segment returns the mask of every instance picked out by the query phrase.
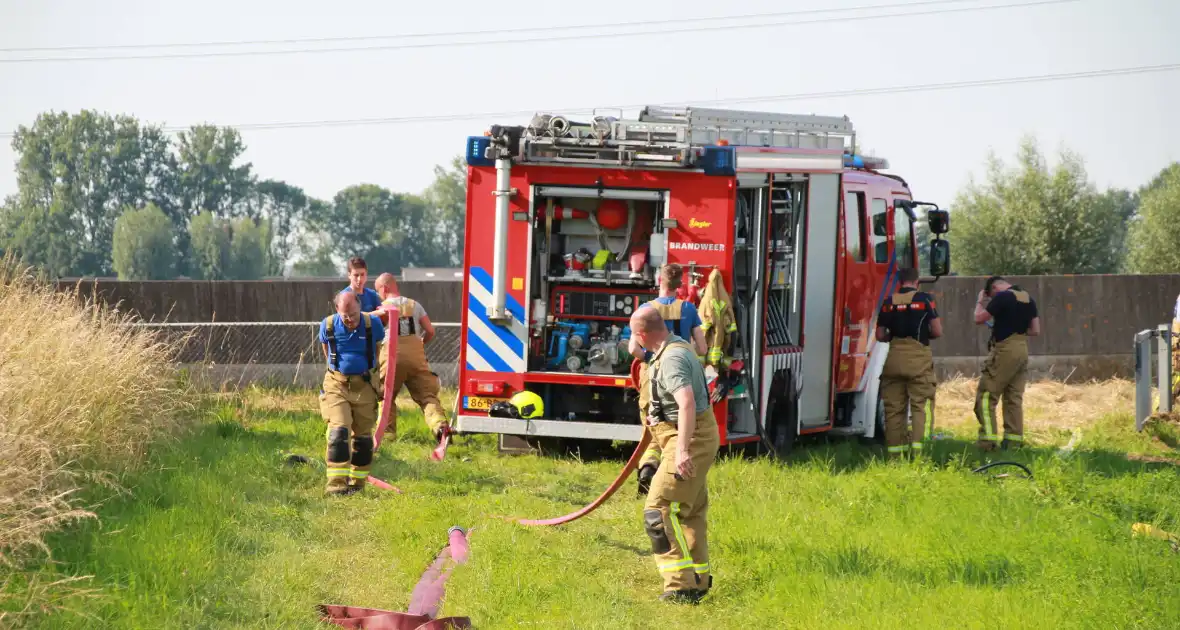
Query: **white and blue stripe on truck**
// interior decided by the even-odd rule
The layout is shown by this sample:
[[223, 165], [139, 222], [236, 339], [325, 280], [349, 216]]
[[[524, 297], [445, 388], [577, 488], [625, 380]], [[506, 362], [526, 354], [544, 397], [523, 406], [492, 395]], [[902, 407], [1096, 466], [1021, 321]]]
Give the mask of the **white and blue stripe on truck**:
[[465, 355], [466, 369], [478, 371], [524, 373], [526, 368], [527, 326], [525, 319], [525, 311], [521, 304], [510, 295], [506, 296], [506, 307], [512, 318], [508, 325], [502, 325], [491, 322], [486, 311], [492, 303], [492, 277], [481, 267], [472, 267], [469, 277], [469, 293], [467, 297], [467, 342]]

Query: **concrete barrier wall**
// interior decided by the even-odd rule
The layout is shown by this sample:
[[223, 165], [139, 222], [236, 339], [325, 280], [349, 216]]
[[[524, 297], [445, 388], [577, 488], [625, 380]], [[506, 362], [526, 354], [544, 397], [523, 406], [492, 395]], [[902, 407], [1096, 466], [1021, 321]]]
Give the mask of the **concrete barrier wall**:
[[[1137, 331], [1170, 322], [1176, 297], [1180, 290], [1180, 275], [1095, 275], [1069, 276], [1011, 277], [1012, 281], [1029, 291], [1038, 304], [1044, 334], [1030, 341], [1031, 367], [1035, 377], [1085, 379], [1132, 375], [1132, 338]], [[85, 280], [58, 284], [63, 291], [79, 287], [81, 296], [115, 305], [148, 321], [211, 322], [317, 321], [332, 312], [331, 297], [346, 285], [345, 281], [296, 281], [218, 282], [184, 281], [129, 282]], [[988, 328], [973, 324], [974, 303], [985, 279], [981, 277], [949, 277], [922, 288], [934, 294], [943, 320], [944, 337], [933, 344], [937, 369], [943, 378], [959, 373], [974, 377], [986, 353]], [[402, 293], [421, 302], [435, 322], [459, 322], [461, 311], [461, 285], [453, 282], [401, 282]]]
[[[1030, 339], [1030, 354], [1037, 355], [1078, 356], [1131, 354], [1134, 333], [1140, 330], [1171, 322], [1174, 305], [1180, 289], [1180, 275], [1095, 275], [1077, 276], [1011, 277], [1010, 281], [1028, 291], [1036, 302], [1042, 321], [1042, 336]], [[943, 318], [944, 337], [933, 344], [935, 355], [941, 357], [964, 357], [985, 354], [988, 328], [974, 325], [973, 317], [976, 300], [986, 278], [951, 277], [923, 287], [935, 296], [939, 311]]]
[[[1066, 378], [1083, 380], [1133, 376], [1133, 338], [1136, 332], [1171, 322], [1177, 295], [1180, 291], [1180, 275], [1090, 275], [1086, 276], [1058, 276], [1012, 277], [1008, 280], [1028, 291], [1036, 302], [1042, 323], [1042, 335], [1030, 339], [1030, 370], [1034, 378]], [[982, 277], [951, 277], [923, 287], [934, 295], [943, 321], [944, 337], [932, 344], [939, 375], [944, 378], [957, 374], [975, 376], [987, 352], [988, 327], [974, 325], [973, 316], [977, 297], [986, 279]]]

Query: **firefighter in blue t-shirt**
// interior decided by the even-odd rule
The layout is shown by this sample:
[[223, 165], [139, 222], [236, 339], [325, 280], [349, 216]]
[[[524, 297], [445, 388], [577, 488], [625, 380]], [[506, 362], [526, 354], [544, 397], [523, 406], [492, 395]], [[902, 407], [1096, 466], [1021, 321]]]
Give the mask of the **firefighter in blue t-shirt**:
[[[676, 297], [677, 289], [681, 286], [683, 274], [682, 267], [676, 263], [662, 266], [659, 277], [660, 297], [645, 303], [641, 307], [654, 307], [661, 315], [669, 332], [691, 343], [699, 359], [703, 364], [707, 347], [701, 319], [695, 305]], [[637, 472], [638, 489], [640, 494], [646, 494], [661, 458], [661, 453], [654, 441], [642, 456]], [[629, 343], [629, 352], [646, 363], [640, 369], [639, 395], [640, 417], [645, 419], [650, 396], [646, 364], [651, 354], [641, 347], [633, 334]]]
[[349, 291], [341, 291], [335, 298], [336, 314], [326, 318], [320, 323], [319, 335], [328, 369], [323, 380], [320, 398], [320, 411], [328, 425], [326, 455], [327, 479], [326, 494], [343, 495], [360, 491], [364, 488], [373, 459], [374, 443], [373, 434], [377, 419], [377, 401], [383, 389], [376, 354], [380, 342], [386, 332], [379, 318], [362, 313], [356, 294]]
[[350, 283], [343, 291], [354, 293], [358, 296], [361, 312], [368, 315], [379, 316], [381, 309], [381, 299], [378, 293], [373, 289], [366, 287], [367, 281], [367, 265], [364, 259], [360, 257], [352, 257], [348, 263], [348, 275]]

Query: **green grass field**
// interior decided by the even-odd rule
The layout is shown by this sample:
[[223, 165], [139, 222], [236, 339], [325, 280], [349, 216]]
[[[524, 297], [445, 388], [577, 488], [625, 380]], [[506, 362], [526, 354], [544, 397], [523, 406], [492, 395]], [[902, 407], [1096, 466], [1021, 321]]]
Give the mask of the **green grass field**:
[[[622, 460], [583, 463], [571, 458], [499, 455], [490, 436], [459, 439], [442, 463], [428, 461], [430, 445], [419, 415], [403, 407], [399, 440], [381, 445], [373, 473], [405, 491], [329, 499], [323, 497], [323, 425], [309, 396], [256, 391], [242, 398], [215, 400], [192, 437], [155, 448], [152, 472], [123, 481], [131, 493], [108, 498], [97, 510], [99, 517], [52, 536], [53, 561], [40, 572], [44, 581], [92, 575], [80, 585], [91, 590], [65, 599], [66, 612], [25, 621], [43, 628], [318, 628], [314, 605], [334, 602], [404, 611], [411, 590], [454, 524], [470, 528], [471, 560], [450, 579], [443, 614], [470, 616], [479, 628], [1180, 628], [1180, 556], [1164, 541], [1131, 537], [1131, 524], [1142, 521], [1180, 532], [1180, 456], [1172, 428], [1136, 435], [1128, 415], [1108, 414], [1090, 421], [1070, 457], [1057, 455], [1072, 433], [1060, 428], [1039, 432], [1032, 448], [1011, 457], [1031, 465], [1035, 481], [970, 473], [982, 460], [971, 447], [964, 417], [947, 422], [951, 432], [937, 443], [933, 465], [886, 464], [877, 446], [848, 441], [804, 443], [787, 462], [729, 456], [711, 473], [710, 538], [715, 592], [696, 608], [657, 603], [659, 584], [643, 530], [633, 480], [598, 512], [565, 528], [526, 529], [502, 517], [556, 517], [590, 501], [613, 478]], [[312, 455], [317, 465], [285, 467], [284, 455], [293, 452]], [[13, 581], [4, 587], [16, 592], [28, 586]]]

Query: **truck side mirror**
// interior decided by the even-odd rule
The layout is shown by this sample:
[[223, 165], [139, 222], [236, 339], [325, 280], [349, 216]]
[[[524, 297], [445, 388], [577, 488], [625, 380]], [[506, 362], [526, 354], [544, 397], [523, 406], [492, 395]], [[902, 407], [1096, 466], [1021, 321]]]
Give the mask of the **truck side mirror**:
[[931, 233], [938, 235], [944, 234], [949, 231], [949, 212], [941, 209], [932, 209], [927, 212], [928, 223]]
[[947, 276], [950, 272], [950, 245], [948, 241], [939, 239], [930, 243], [929, 255], [930, 271], [930, 275], [936, 277]]

